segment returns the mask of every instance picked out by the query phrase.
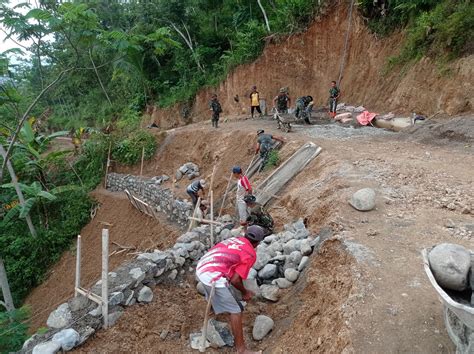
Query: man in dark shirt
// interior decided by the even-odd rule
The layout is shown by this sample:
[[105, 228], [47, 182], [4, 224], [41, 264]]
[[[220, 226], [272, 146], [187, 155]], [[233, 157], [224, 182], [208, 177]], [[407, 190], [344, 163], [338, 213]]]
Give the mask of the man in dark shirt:
[[331, 87], [329, 91], [330, 96], [329, 99], [329, 109], [330, 115], [333, 119], [336, 115], [336, 112], [338, 99], [340, 96], [340, 91], [338, 87], [337, 86], [336, 81], [332, 81], [331, 83]]
[[272, 148], [273, 140], [279, 141], [283, 143], [284, 139], [281, 137], [274, 136], [270, 134], [265, 134], [263, 129], [257, 130], [257, 146], [255, 154], [260, 153], [260, 157], [262, 160], [259, 171], [262, 171], [264, 167], [268, 160], [269, 153]]

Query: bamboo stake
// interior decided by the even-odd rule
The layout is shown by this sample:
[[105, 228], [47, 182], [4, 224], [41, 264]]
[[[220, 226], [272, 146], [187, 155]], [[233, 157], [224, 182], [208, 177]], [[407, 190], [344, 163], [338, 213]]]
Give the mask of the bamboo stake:
[[228, 183], [226, 189], [221, 205], [220, 210], [218, 216], [219, 217], [221, 216], [223, 209], [225, 205], [226, 198], [228, 193], [230, 184], [232, 179], [232, 171], [231, 174], [228, 180]]
[[257, 156], [256, 153], [252, 158], [252, 159], [245, 172], [245, 175], [247, 175], [254, 162], [254, 161]]
[[104, 187], [106, 190], [107, 186], [107, 182], [108, 172], [110, 164], [110, 160], [111, 146], [111, 140], [109, 143], [108, 155], [107, 156], [106, 170], [104, 183]]
[[79, 234], [77, 237], [76, 256], [76, 267], [75, 286], [75, 297], [77, 297], [78, 293], [77, 289], [80, 288], [81, 270], [81, 237]]
[[[210, 218], [213, 223], [214, 220], [214, 217], [213, 212], [214, 214], [213, 199], [213, 190], [210, 190], [210, 210], [211, 214]], [[210, 235], [211, 247], [215, 246], [214, 245], [214, 224], [212, 223], [210, 225]]]
[[145, 151], [145, 147], [143, 146], [142, 150], [141, 161], [140, 173], [140, 177], [142, 177], [143, 172], [144, 156]]
[[104, 328], [107, 329], [108, 327], [108, 316], [109, 318], [108, 309], [108, 268], [109, 246], [109, 233], [108, 229], [102, 229], [102, 302], [103, 300], [102, 307], [102, 313], [104, 321]]
[[211, 177], [210, 185], [209, 190], [212, 191], [213, 189], [213, 187], [214, 177], [216, 169], [216, 165], [214, 165], [213, 170]]
[[194, 217], [188, 217], [188, 219], [194, 221], [203, 222], [220, 226], [224, 226], [226, 224], [217, 221], [206, 219], [202, 219]]
[[202, 332], [202, 337], [199, 349], [200, 352], [205, 352], [206, 349], [207, 331], [209, 315], [212, 297], [214, 296], [215, 288], [215, 282], [214, 282], [211, 289], [206, 307], [203, 325]]

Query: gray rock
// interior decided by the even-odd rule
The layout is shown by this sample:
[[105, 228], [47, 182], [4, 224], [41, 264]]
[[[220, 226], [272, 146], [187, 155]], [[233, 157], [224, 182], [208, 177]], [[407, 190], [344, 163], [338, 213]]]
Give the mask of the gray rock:
[[268, 248], [271, 254], [272, 253], [276, 254], [278, 252], [282, 252], [283, 250], [283, 245], [279, 242], [275, 241], [277, 242], [273, 242]]
[[232, 229], [231, 232], [232, 237], [238, 237], [242, 234], [242, 230], [239, 228], [235, 229]]
[[177, 170], [175, 176], [176, 181], [178, 181], [182, 179], [183, 175], [183, 173], [181, 171]]
[[183, 165], [177, 170], [183, 174], [186, 174], [189, 169], [186, 165]]
[[53, 354], [58, 352], [61, 348], [61, 344], [57, 342], [53, 341], [49, 341], [42, 343], [38, 344], [33, 348], [32, 353], [35, 354]]
[[251, 268], [249, 272], [249, 274], [247, 278], [250, 279], [255, 279], [257, 277], [258, 273], [254, 268]]
[[310, 241], [310, 246], [315, 249], [317, 249], [319, 246], [321, 242], [321, 238], [322, 237], [318, 236], [313, 239], [312, 238], [308, 238], [309, 243]]
[[68, 351], [72, 349], [78, 344], [80, 340], [80, 336], [78, 332], [72, 328], [68, 328], [68, 329], [61, 330], [61, 331], [55, 334], [52, 338], [53, 341], [60, 343], [61, 346], [63, 351]]
[[232, 237], [231, 231], [227, 229], [223, 229], [220, 234], [221, 240], [225, 240], [231, 237]]
[[199, 281], [196, 286], [196, 288], [199, 294], [203, 295], [204, 297], [206, 293], [205, 291], [205, 288], [203, 283]]
[[207, 339], [211, 344], [212, 347], [219, 348], [224, 346], [228, 346], [232, 347], [234, 344], [234, 339], [228, 326], [227, 323], [217, 321], [214, 319], [210, 319], [208, 323], [207, 334]]
[[185, 264], [186, 260], [184, 257], [181, 257], [179, 256], [175, 258], [175, 263], [180, 267], [181, 267]]
[[[201, 332], [197, 332], [199, 333], [191, 333], [190, 336], [190, 345], [192, 349], [199, 350], [208, 348], [211, 345], [208, 340], [204, 340], [204, 346], [202, 345], [203, 340], [203, 336]], [[200, 348], [203, 346], [205, 348]]]
[[257, 296], [261, 295], [260, 294], [260, 289], [257, 283], [257, 280], [255, 279], [245, 279], [244, 281], [243, 279], [243, 283], [245, 287], [245, 288], [252, 292]]
[[310, 243], [311, 242], [306, 239], [301, 242], [300, 247], [301, 254], [304, 256], [309, 256], [312, 252], [312, 248]]
[[137, 256], [137, 259], [142, 260], [149, 260], [153, 262], [158, 264], [165, 260], [168, 256], [169, 255], [163, 252], [153, 252], [151, 253], [142, 253]]
[[297, 251], [292, 251], [288, 258], [288, 262], [292, 264], [297, 265], [299, 264], [302, 258], [302, 256], [301, 252]]
[[126, 290], [124, 293], [124, 302], [123, 302], [125, 306], [130, 306], [132, 302], [133, 298], [134, 300], [135, 291], [131, 290]]
[[272, 284], [276, 285], [281, 289], [286, 289], [292, 286], [293, 284], [293, 283], [289, 281], [285, 278], [279, 278], [272, 281]]
[[256, 261], [253, 267], [257, 270], [257, 271], [261, 269], [269, 262], [272, 257], [267, 253], [265, 252], [258, 252]]
[[435, 278], [439, 284], [441, 286], [447, 289], [462, 291], [466, 289], [469, 281], [468, 276], [471, 264], [470, 252], [462, 246], [454, 244], [444, 243], [433, 248], [429, 254], [429, 262]]
[[283, 245], [283, 250], [284, 254], [288, 254], [288, 255], [295, 251], [296, 251], [296, 240], [292, 239], [291, 239]]
[[123, 314], [123, 311], [115, 311], [117, 312], [110, 313], [108, 316], [108, 322], [110, 327], [114, 326], [118, 320]]
[[360, 211], [369, 211], [375, 208], [375, 191], [370, 188], [366, 188], [359, 190], [353, 194], [349, 203], [351, 206]]
[[79, 346], [86, 342], [89, 338], [91, 336], [95, 333], [95, 329], [94, 328], [90, 326], [86, 326], [86, 327], [82, 329], [80, 336], [79, 342], [78, 342], [77, 346]]
[[151, 289], [149, 287], [145, 286], [139, 291], [137, 300], [142, 303], [148, 303], [152, 301], [153, 299], [153, 293]]
[[260, 286], [260, 291], [263, 298], [274, 302], [278, 301], [279, 297], [279, 290], [278, 286], [274, 285], [269, 285], [265, 284]]
[[297, 231], [292, 232], [288, 231], [284, 231], [280, 236], [280, 241], [283, 243], [285, 243], [291, 240], [295, 239], [295, 232]]
[[137, 282], [134, 284], [137, 284], [141, 282], [145, 279], [146, 273], [142, 271], [142, 269], [138, 267], [136, 268], [134, 268], [129, 271], [129, 275]]
[[302, 218], [298, 219], [294, 224], [293, 222], [293, 227], [296, 231], [301, 230], [306, 230], [306, 226], [305, 226]]
[[289, 268], [285, 270], [284, 274], [286, 279], [291, 282], [295, 282], [298, 279], [299, 273], [298, 271], [292, 268]]
[[258, 272], [258, 276], [262, 279], [264, 279], [264, 280], [273, 278], [276, 275], [277, 271], [277, 266], [274, 264], [267, 264]]
[[162, 175], [161, 178], [163, 182], [167, 181], [171, 178], [170, 177], [166, 175]]
[[124, 294], [121, 292], [113, 292], [109, 297], [109, 306], [116, 306], [120, 304], [121, 304], [124, 299]]
[[72, 319], [72, 315], [68, 304], [66, 303], [65, 303], [61, 305], [55, 310], [50, 314], [47, 320], [47, 326], [51, 328], [55, 328], [58, 329], [66, 327], [71, 321]]
[[168, 276], [169, 279], [174, 280], [175, 280], [178, 274], [178, 272], [175, 268], [174, 270], [172, 270]]
[[87, 313], [90, 315], [94, 317], [98, 317], [102, 315], [102, 309], [100, 305], [97, 306], [97, 307], [89, 312]]
[[87, 298], [85, 296], [79, 295], [74, 297], [68, 301], [69, 307], [71, 312], [74, 312], [82, 310], [89, 306], [92, 302]]
[[274, 325], [274, 321], [269, 317], [264, 315], [260, 315], [256, 317], [253, 327], [252, 335], [253, 335], [254, 340], [262, 340], [272, 329]]
[[266, 237], [265, 236], [264, 242], [268, 244], [269, 243], [270, 243], [274, 242], [278, 240], [278, 237], [275, 235], [270, 235]]
[[305, 256], [304, 256], [301, 260], [298, 266], [298, 271], [300, 272], [304, 269], [305, 269], [309, 262], [309, 257]]

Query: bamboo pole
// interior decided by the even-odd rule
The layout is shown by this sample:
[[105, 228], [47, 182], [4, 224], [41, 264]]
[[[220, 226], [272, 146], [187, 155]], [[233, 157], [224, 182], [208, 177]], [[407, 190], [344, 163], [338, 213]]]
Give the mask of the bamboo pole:
[[210, 185], [209, 190], [212, 191], [213, 189], [213, 187], [214, 177], [216, 169], [216, 165], [214, 165], [213, 170], [211, 177]]
[[75, 297], [77, 297], [79, 293], [78, 293], [77, 289], [80, 288], [81, 278], [81, 236], [79, 235], [77, 236], [76, 255], [76, 263], [75, 284]]
[[111, 146], [111, 140], [109, 143], [108, 155], [107, 156], [106, 169], [104, 183], [104, 187], [106, 190], [107, 186], [107, 182], [108, 172], [110, 164], [110, 160]]
[[143, 172], [144, 156], [145, 152], [145, 148], [144, 145], [142, 149], [141, 162], [140, 173], [140, 177], [142, 177]]
[[221, 216], [223, 209], [225, 205], [226, 198], [228, 193], [230, 184], [232, 179], [232, 172], [231, 172], [226, 189], [221, 205], [220, 210], [218, 216], [219, 217]]
[[[213, 190], [210, 190], [210, 212], [211, 214], [210, 219], [213, 223], [214, 220], [214, 216], [213, 197]], [[215, 246], [214, 245], [214, 225], [212, 222], [210, 225], [210, 237], [211, 247]]]
[[104, 328], [107, 329], [108, 327], [108, 316], [109, 318], [108, 309], [108, 268], [109, 246], [109, 230], [105, 229], [102, 229], [102, 302], [102, 313], [104, 321]]
[[205, 352], [206, 349], [207, 331], [209, 315], [212, 297], [214, 296], [215, 288], [215, 282], [214, 282], [211, 289], [206, 307], [203, 325], [202, 332], [202, 337], [199, 349], [200, 352]]
[[254, 162], [254, 161], [257, 156], [256, 153], [252, 158], [252, 159], [245, 172], [245, 175], [247, 175]]
[[220, 226], [224, 226], [225, 225], [224, 223], [212, 220], [206, 219], [202, 218], [204, 219], [193, 217], [188, 217], [189, 220], [201, 222], [212, 224]]

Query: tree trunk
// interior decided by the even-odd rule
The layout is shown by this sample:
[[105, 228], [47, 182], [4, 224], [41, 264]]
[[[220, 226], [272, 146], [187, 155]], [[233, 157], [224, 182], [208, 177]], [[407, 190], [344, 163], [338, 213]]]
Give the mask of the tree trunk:
[[261, 3], [261, 0], [257, 0], [257, 2], [261, 10], [264, 17], [265, 22], [267, 29], [268, 32], [272, 32], [271, 31], [269, 24], [269, 21], [267, 15], [263, 6]]
[[[11, 177], [11, 180], [13, 184], [17, 194], [19, 201], [20, 205], [23, 206], [25, 205], [25, 200], [22, 192], [18, 183], [18, 181], [12, 165], [10, 160], [8, 159], [7, 162], [7, 168]], [[37, 234], [31, 219], [30, 215], [28, 214], [25, 218], [29, 229], [32, 236], [36, 238]], [[7, 158], [6, 156], [6, 152], [3, 146], [3, 145], [0, 144], [0, 155], [5, 159]]]
[[2, 257], [0, 255], [0, 285], [1, 287], [4, 300], [3, 304], [8, 312], [15, 310], [15, 309], [10, 289], [4, 264]]
[[111, 107], [112, 105], [112, 104], [108, 94], [103, 84], [96, 67], [92, 57], [92, 48], [91, 50], [90, 48], [89, 53], [90, 60], [92, 64], [96, 75], [98, 79], [100, 85]]

